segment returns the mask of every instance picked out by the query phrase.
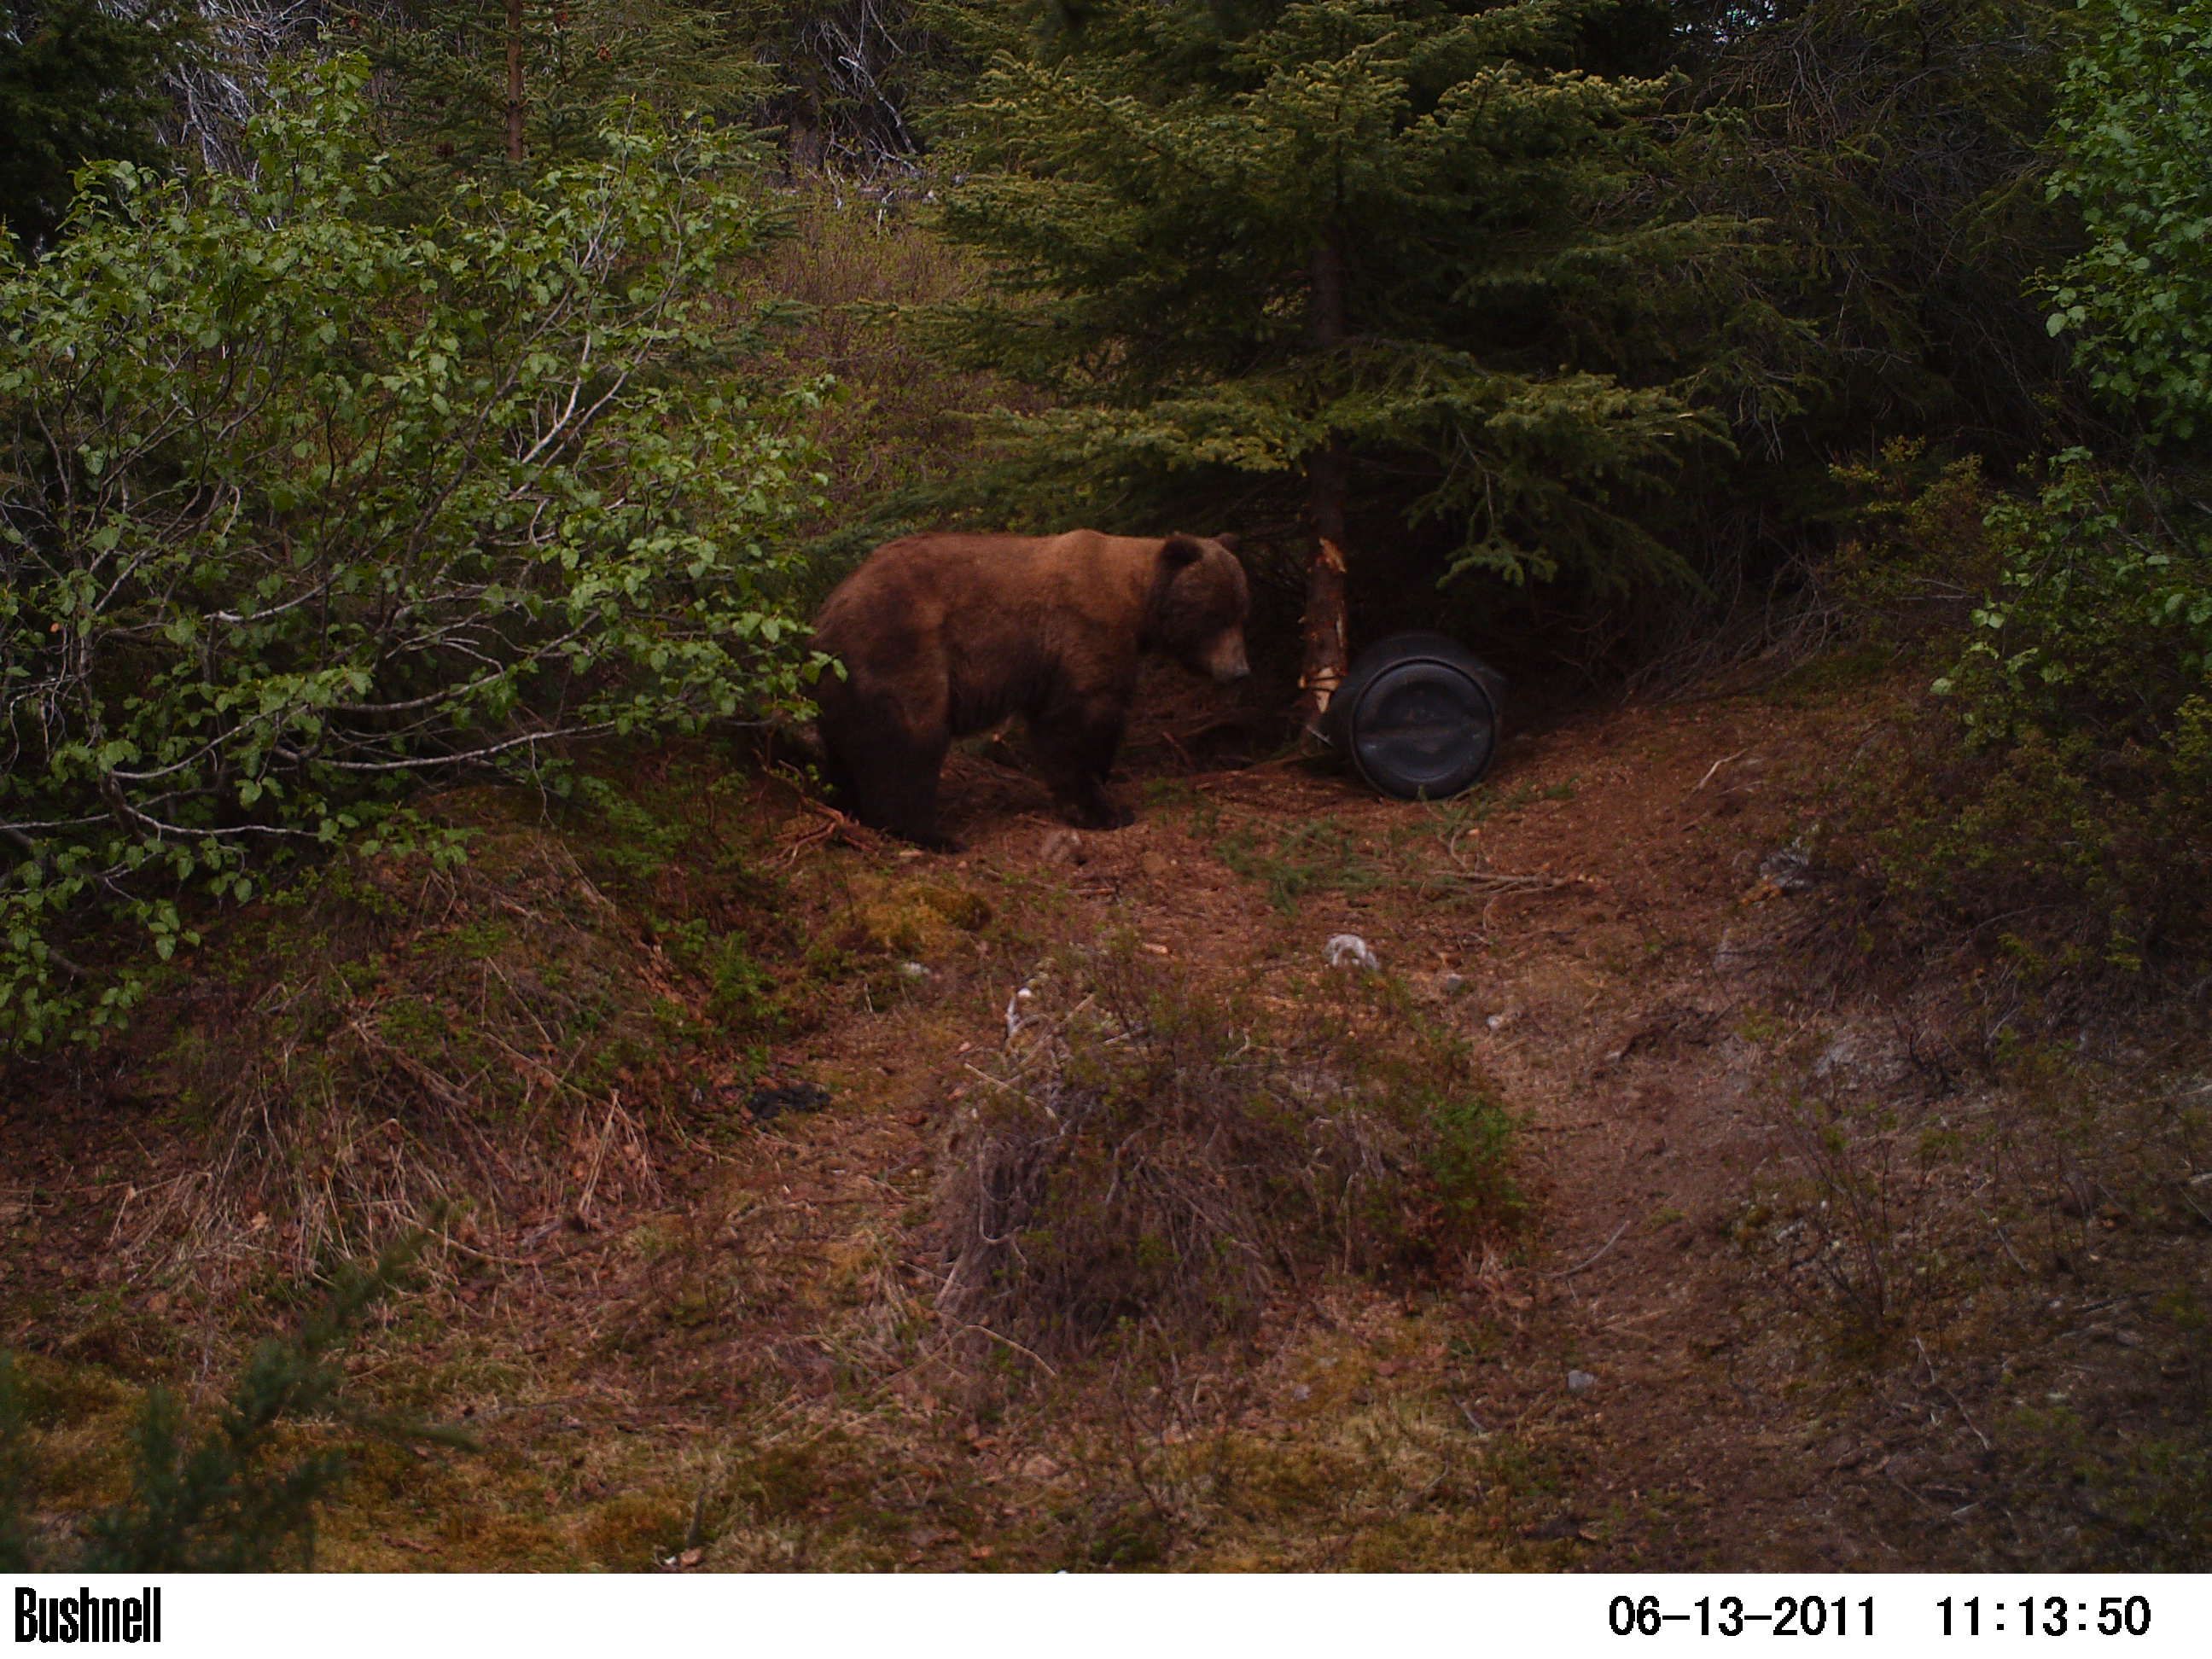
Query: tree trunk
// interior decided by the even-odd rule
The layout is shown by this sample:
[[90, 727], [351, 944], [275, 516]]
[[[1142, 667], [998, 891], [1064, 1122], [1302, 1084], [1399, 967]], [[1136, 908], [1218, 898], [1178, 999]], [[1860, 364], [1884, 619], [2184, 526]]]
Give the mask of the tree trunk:
[[524, 161], [523, 0], [507, 0], [507, 81], [506, 125], [507, 158], [518, 166]]
[[[1306, 458], [1308, 512], [1317, 544], [1309, 566], [1304, 618], [1304, 660], [1299, 697], [1294, 712], [1303, 731], [1313, 733], [1348, 666], [1345, 525], [1350, 458], [1341, 438], [1333, 433]], [[1326, 236], [1315, 248], [1310, 270], [1309, 336], [1317, 356], [1340, 348], [1345, 336], [1344, 273], [1340, 247]]]
[[1308, 508], [1317, 542], [1308, 567], [1304, 617], [1304, 658], [1296, 716], [1304, 732], [1313, 733], [1347, 668], [1346, 562], [1342, 546], [1347, 459], [1341, 441], [1332, 437], [1325, 447], [1308, 456]]

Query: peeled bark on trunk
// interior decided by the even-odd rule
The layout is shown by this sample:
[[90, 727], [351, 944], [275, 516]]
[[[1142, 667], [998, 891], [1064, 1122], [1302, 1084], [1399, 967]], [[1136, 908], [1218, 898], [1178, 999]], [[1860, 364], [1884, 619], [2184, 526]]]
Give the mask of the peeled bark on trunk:
[[1316, 730], [1348, 665], [1346, 562], [1343, 550], [1346, 463], [1342, 445], [1335, 441], [1308, 459], [1309, 508], [1316, 534], [1316, 546], [1308, 567], [1304, 620], [1304, 661], [1296, 714], [1302, 729], [1310, 733]]
[[[1350, 458], [1341, 439], [1333, 434], [1306, 459], [1309, 514], [1317, 544], [1309, 565], [1304, 619], [1304, 664], [1295, 714], [1303, 732], [1313, 734], [1348, 665], [1345, 525]], [[1340, 346], [1346, 335], [1342, 252], [1333, 240], [1325, 238], [1314, 249], [1310, 268], [1309, 331], [1316, 353], [1328, 353]]]
[[523, 0], [507, 0], [507, 79], [506, 128], [508, 160], [519, 165], [524, 161]]

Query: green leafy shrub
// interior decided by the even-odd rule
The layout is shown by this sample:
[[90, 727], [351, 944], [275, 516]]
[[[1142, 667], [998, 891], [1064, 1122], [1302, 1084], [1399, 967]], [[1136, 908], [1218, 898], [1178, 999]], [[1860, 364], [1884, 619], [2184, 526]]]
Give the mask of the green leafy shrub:
[[[1966, 756], [1910, 783], [1922, 801], [1892, 841], [1893, 866], [1985, 920], [2004, 918], [2006, 936], [2037, 960], [2057, 935], [2071, 953], [2093, 942], [2110, 965], [2140, 967], [2151, 950], [2212, 933], [2201, 894], [2212, 865], [2212, 802], [2206, 784], [2205, 699], [2212, 686], [2212, 514], [2185, 477], [2186, 449], [2170, 447], [2164, 476], [2153, 470], [2147, 445], [2126, 471], [2077, 448], [2058, 454], [2034, 497], [1997, 501], [1973, 542], [1994, 557], [1996, 572], [1967, 620], [1959, 659], [1933, 688], [1955, 711]], [[2073, 337], [2075, 365], [2154, 441], [2191, 440], [2212, 407], [2212, 185], [2202, 162], [2212, 118], [2212, 6], [2203, 0], [2089, 0], [2081, 9], [2048, 144], [2057, 161], [2050, 191], [2078, 209], [2084, 246], [2050, 283], [2051, 334]]]
[[1869, 596], [1945, 578], [1978, 597], [1960, 622], [1963, 642], [1935, 690], [1955, 717], [1956, 750], [1931, 744], [1896, 781], [1905, 807], [1887, 837], [1890, 874], [1942, 898], [2010, 945], [2016, 958], [2063, 971], [2089, 958], [2132, 970], [2162, 951], [2193, 952], [2212, 931], [2202, 896], [2212, 864], [2212, 797], [2207, 794], [2206, 707], [2212, 684], [2212, 514], [2191, 471], [2212, 398], [2212, 184], [2202, 163], [2212, 111], [2212, 6], [2203, 0], [2087, 0], [2074, 23], [2064, 81], [2048, 133], [2052, 197], [2078, 210], [2082, 243], [2075, 256], [2039, 287], [2054, 299], [2048, 331], [2072, 341], [2076, 368], [2146, 438], [2123, 466], [2075, 447], [2057, 455], [2033, 496], [1996, 501], [1978, 528], [1961, 522], [1973, 480], [1948, 473], [1890, 513], [1891, 536], [1858, 577]]
[[370, 141], [358, 62], [341, 61], [279, 83], [253, 131], [255, 175], [161, 181], [125, 163], [93, 170], [64, 245], [36, 263], [0, 266], [0, 829], [15, 861], [0, 871], [0, 1044], [30, 1046], [112, 1024], [138, 993], [127, 931], [164, 958], [190, 938], [189, 901], [247, 898], [287, 854], [367, 836], [418, 781], [478, 771], [543, 779], [566, 741], [797, 705], [807, 669], [776, 538], [822, 483], [797, 418], [813, 388], [765, 395], [739, 372], [771, 319], [726, 301], [726, 272], [774, 231], [747, 146], [708, 131], [610, 122], [593, 160], [546, 170], [525, 189], [462, 184], [436, 223], [405, 224]]
[[2135, 968], [2152, 944], [2185, 944], [2212, 922], [2201, 901], [2212, 852], [2212, 523], [2199, 507], [2161, 497], [2075, 450], [2063, 456], [2037, 496], [2001, 501], [1988, 511], [1984, 534], [1998, 574], [1970, 617], [1954, 663], [1933, 688], [1954, 717], [1962, 750], [1907, 783], [1905, 823], [1889, 836], [1892, 872], [1981, 917], [2005, 916], [2014, 938], [2065, 935], [2097, 946], [2110, 964]]
[[2100, 471], [2085, 450], [2060, 456], [2052, 476], [2034, 501], [2002, 501], [1991, 510], [1987, 522], [2002, 550], [1997, 591], [1973, 613], [1966, 652], [1936, 690], [1957, 696], [1967, 729], [1979, 744], [2009, 744], [2034, 732], [2057, 741], [2078, 735], [2107, 751], [2130, 744], [2169, 747], [2179, 705], [2212, 683], [2212, 521], [2189, 503], [2160, 503], [2134, 483]]
[[2078, 208], [2086, 243], [2051, 285], [2051, 332], [2074, 336], [2075, 360], [2097, 389], [2135, 412], [2154, 435], [2186, 441], [2203, 434], [2212, 411], [2212, 0], [2087, 0], [2050, 139], [2062, 157], [2050, 189]]

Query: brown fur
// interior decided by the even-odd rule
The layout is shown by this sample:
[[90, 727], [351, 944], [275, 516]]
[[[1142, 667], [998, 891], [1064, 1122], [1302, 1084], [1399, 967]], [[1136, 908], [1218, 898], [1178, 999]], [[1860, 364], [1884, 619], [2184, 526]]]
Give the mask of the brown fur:
[[1158, 651], [1225, 683], [1246, 676], [1243, 630], [1249, 595], [1231, 538], [1124, 538], [1081, 530], [1051, 538], [941, 533], [914, 536], [881, 546], [828, 598], [816, 621], [817, 644], [845, 664], [844, 679], [825, 672], [816, 690], [830, 782], [860, 820], [929, 847], [950, 848], [937, 823], [938, 775], [951, 740], [1019, 714], [1026, 719], [1042, 769], [1073, 823], [1113, 829], [1131, 821], [1104, 793], [1144, 652]]

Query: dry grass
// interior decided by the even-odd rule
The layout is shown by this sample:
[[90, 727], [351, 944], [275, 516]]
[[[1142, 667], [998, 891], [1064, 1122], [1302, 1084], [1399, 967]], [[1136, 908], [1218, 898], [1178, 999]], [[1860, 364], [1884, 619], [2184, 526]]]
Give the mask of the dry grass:
[[[1924, 1020], [1860, 1021], [1794, 1053], [1768, 1109], [1780, 1156], [1762, 1171], [1736, 1230], [1771, 1296], [1796, 1316], [1771, 1328], [1794, 1330], [1805, 1374], [1848, 1376], [1858, 1407], [1844, 1419], [1883, 1449], [1902, 1446], [1896, 1423], [1926, 1425], [1883, 1475], [1895, 1496], [1998, 1565], [2153, 1570], [2201, 1565], [2212, 1539], [2204, 1520], [2212, 1463], [2204, 1413], [2212, 1399], [2212, 1315], [2199, 1288], [2212, 1245], [2210, 1088], [2195, 1038], [2153, 1057], [2130, 1041], [2100, 1056], [2088, 1045], [2015, 1042], [1956, 1068], [1931, 1066]], [[1947, 1012], [1969, 1028], [1978, 1025], [1978, 1004], [1954, 993]]]
[[[179, 1033], [169, 1051], [185, 1094], [204, 1103], [212, 1120], [209, 1164], [127, 1206], [116, 1227], [128, 1251], [172, 1250], [207, 1272], [224, 1259], [304, 1273], [331, 1252], [349, 1253], [442, 1200], [465, 1198], [477, 1207], [461, 1239], [504, 1237], [529, 1224], [590, 1224], [595, 1207], [637, 1199], [655, 1184], [647, 1128], [671, 1128], [664, 1095], [633, 1070], [653, 1046], [655, 997], [677, 1007], [675, 975], [638, 983], [619, 937], [616, 908], [552, 839], [516, 830], [479, 837], [470, 862], [442, 872], [417, 860], [364, 860], [331, 868], [276, 936], [296, 952], [287, 971]], [[379, 936], [359, 954], [313, 945], [348, 922], [368, 922]]]
[[1244, 1007], [1204, 993], [1127, 948], [1070, 955], [1019, 993], [1008, 1011], [1008, 1047], [951, 1127], [942, 1154], [937, 1207], [946, 1267], [936, 1304], [957, 1328], [1051, 1364], [1116, 1340], [1164, 1338], [1170, 1347], [1250, 1328], [1279, 1294], [1330, 1268], [1369, 1273], [1419, 1267], [1510, 1219], [1516, 1199], [1505, 1168], [1505, 1122], [1460, 1050], [1374, 990], [1341, 976], [1313, 988], [1304, 1006]]
[[[196, 960], [194, 988], [134, 1037], [150, 1084], [204, 1123], [204, 1155], [191, 1168], [131, 1190], [114, 1219], [108, 1243], [134, 1269], [216, 1290], [259, 1276], [307, 1275], [446, 1205], [453, 1210], [452, 1245], [462, 1257], [523, 1266], [552, 1234], [590, 1231], [666, 1196], [663, 1170], [672, 1158], [712, 1161], [702, 1137], [742, 1105], [753, 1079], [748, 1043], [792, 1020], [779, 976], [793, 973], [765, 890], [712, 817], [712, 799], [672, 787], [700, 823], [665, 823], [615, 797], [595, 830], [607, 859], [587, 868], [534, 799], [495, 790], [457, 791], [430, 805], [437, 819], [467, 834], [467, 859], [447, 868], [427, 857], [346, 855], [332, 861]], [[688, 866], [670, 855], [688, 842]]]

